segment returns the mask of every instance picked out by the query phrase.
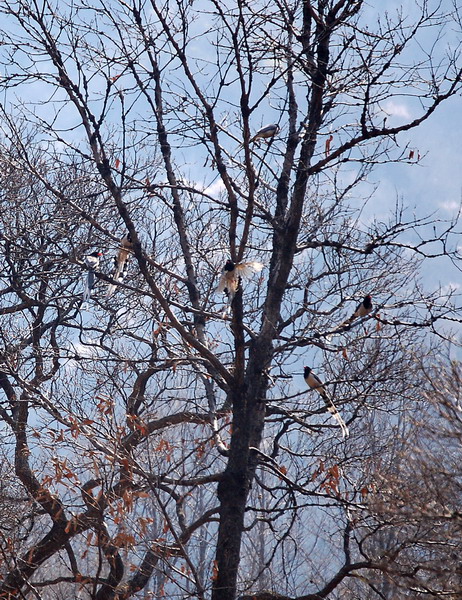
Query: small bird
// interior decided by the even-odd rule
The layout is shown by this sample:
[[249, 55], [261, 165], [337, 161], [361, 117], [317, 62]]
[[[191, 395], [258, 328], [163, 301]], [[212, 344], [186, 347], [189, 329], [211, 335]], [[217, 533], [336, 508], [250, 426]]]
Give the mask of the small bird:
[[[119, 251], [114, 259], [115, 270], [112, 278], [119, 283], [122, 282], [126, 274], [126, 269], [129, 256], [132, 251], [133, 243], [129, 233], [123, 238], [121, 239]], [[117, 284], [110, 284], [107, 291], [106, 296], [107, 298], [111, 297], [115, 290]]]
[[275, 124], [271, 124], [264, 127], [257, 131], [253, 137], [248, 142], [254, 142], [258, 139], [268, 139], [273, 137], [279, 133], [280, 129], [279, 125]]
[[345, 321], [340, 325], [340, 328], [344, 327], [351, 324], [356, 318], [364, 317], [371, 313], [373, 308], [371, 295], [366, 295], [361, 303], [357, 307], [354, 313]]
[[264, 266], [262, 263], [255, 261], [235, 264], [232, 260], [228, 260], [223, 268], [217, 288], [217, 292], [224, 292], [228, 297], [230, 303], [231, 303], [239, 286], [241, 278], [245, 279], [250, 277], [252, 274], [260, 272]]
[[324, 385], [320, 379], [313, 373], [310, 367], [304, 366], [304, 378], [307, 385], [312, 389], [316, 390], [323, 399], [326, 405], [327, 409], [338, 423], [342, 431], [343, 438], [349, 437], [349, 430], [339, 413], [332, 400], [325, 389]]
[[95, 283], [95, 271], [97, 271], [99, 267], [100, 262], [101, 252], [95, 251], [84, 257], [84, 263], [88, 270], [87, 276], [85, 282], [83, 294], [83, 301], [88, 301], [91, 296], [91, 291], [94, 287]]

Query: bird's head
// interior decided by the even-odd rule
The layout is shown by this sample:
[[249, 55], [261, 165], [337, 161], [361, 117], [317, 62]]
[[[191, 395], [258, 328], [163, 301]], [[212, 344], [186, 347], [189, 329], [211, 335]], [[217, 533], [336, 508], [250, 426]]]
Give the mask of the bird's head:
[[96, 258], [103, 256], [103, 253], [101, 252], [95, 251], [91, 253], [88, 255]]
[[304, 377], [307, 378], [310, 374], [312, 369], [310, 367], [306, 366], [304, 366]]
[[233, 271], [235, 267], [235, 263], [231, 260], [228, 260], [225, 265], [224, 267], [224, 271]]
[[372, 307], [372, 299], [371, 295], [366, 295], [363, 301], [363, 303], [364, 307], [368, 309]]

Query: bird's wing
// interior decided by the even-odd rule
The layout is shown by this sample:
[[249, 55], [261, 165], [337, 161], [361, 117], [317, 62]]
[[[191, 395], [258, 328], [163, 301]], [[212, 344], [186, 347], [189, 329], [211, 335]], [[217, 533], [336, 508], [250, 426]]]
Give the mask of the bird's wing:
[[99, 265], [100, 259], [99, 261], [99, 257], [93, 256], [86, 256], [84, 261], [87, 268], [92, 269], [97, 269]]
[[276, 124], [272, 124], [264, 127], [257, 132], [258, 134], [263, 136], [267, 134], [275, 133], [278, 130], [278, 126]]
[[225, 273], [222, 273], [220, 277], [218, 285], [216, 289], [217, 292], [224, 292], [224, 291], [227, 286], [227, 278]]
[[226, 291], [228, 294], [231, 300], [236, 292], [238, 287], [239, 281], [238, 276], [237, 278], [233, 272], [233, 274], [226, 272], [221, 275], [217, 288], [216, 292], [222, 292]]
[[359, 305], [356, 311], [357, 316], [362, 317], [364, 317], [368, 315], [372, 310], [372, 306], [368, 308], [362, 303], [363, 304]]
[[272, 133], [275, 134], [278, 129], [278, 126], [274, 124], [270, 125], [268, 125], [262, 128], [255, 133], [253, 137], [251, 137], [249, 141], [252, 142], [259, 138], [271, 135]]
[[326, 394], [322, 381], [312, 372], [311, 372], [308, 377], [308, 383], [311, 387], [316, 389], [321, 393]]
[[247, 278], [251, 276], [255, 273], [259, 272], [263, 269], [264, 265], [257, 261], [249, 261], [251, 262], [240, 263], [236, 265], [235, 269], [239, 276], [243, 278]]

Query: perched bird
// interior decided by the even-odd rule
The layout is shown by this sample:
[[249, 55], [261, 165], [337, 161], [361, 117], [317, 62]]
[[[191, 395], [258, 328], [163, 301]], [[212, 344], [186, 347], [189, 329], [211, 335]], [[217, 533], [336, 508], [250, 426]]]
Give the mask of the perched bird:
[[83, 300], [88, 301], [91, 296], [91, 291], [94, 287], [95, 283], [95, 271], [97, 271], [99, 267], [100, 261], [100, 257], [103, 253], [95, 251], [84, 257], [84, 263], [88, 270], [87, 276], [85, 282], [83, 294]]
[[310, 367], [304, 366], [304, 378], [307, 385], [312, 389], [316, 390], [323, 399], [326, 405], [327, 409], [338, 423], [342, 431], [343, 438], [349, 437], [349, 430], [339, 413], [332, 400], [325, 389], [324, 385], [320, 379], [313, 373]]
[[231, 303], [239, 286], [240, 278], [249, 278], [252, 274], [260, 272], [263, 268], [263, 264], [257, 261], [253, 261], [235, 264], [232, 260], [228, 260], [223, 268], [217, 288], [217, 292], [224, 292], [228, 297], [230, 303]]
[[279, 133], [280, 129], [279, 125], [275, 124], [271, 124], [264, 127], [255, 133], [255, 135], [248, 141], [253, 142], [259, 139], [266, 139], [274, 137], [275, 135]]
[[345, 321], [340, 325], [340, 328], [344, 327], [351, 324], [355, 319], [367, 316], [371, 312], [373, 308], [371, 295], [366, 295], [361, 303], [357, 307], [354, 313]]
[[[129, 233], [120, 241], [120, 247], [114, 261], [115, 270], [112, 278], [119, 283], [122, 282], [126, 274], [126, 270], [129, 256], [132, 251], [133, 244]], [[115, 290], [117, 284], [110, 284], [107, 291], [106, 297], [111, 297]]]

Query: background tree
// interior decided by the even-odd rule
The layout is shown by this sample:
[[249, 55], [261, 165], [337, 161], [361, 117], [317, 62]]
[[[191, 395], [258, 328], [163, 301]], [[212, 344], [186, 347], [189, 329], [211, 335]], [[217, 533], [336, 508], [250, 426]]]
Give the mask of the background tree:
[[[410, 215], [399, 205], [387, 220], [364, 217], [365, 200], [353, 197], [376, 163], [420, 160], [407, 135], [460, 89], [458, 48], [438, 54], [438, 44], [431, 46], [458, 17], [453, 6], [422, 4], [412, 21], [400, 12], [369, 15], [362, 1], [351, 0], [262, 4], [241, 2], [225, 7], [219, 2], [165, 4], [114, 1], [106, 3], [0, 2], [5, 28], [1, 48], [2, 92], [1, 362], [2, 414], [8, 457], [34, 511], [39, 517], [18, 546], [3, 551], [1, 598], [68, 596], [124, 599], [140, 592], [225, 599], [269, 586], [278, 594], [308, 598], [355, 597], [355, 579], [369, 577], [371, 593], [383, 598], [378, 580], [420, 547], [415, 535], [389, 553], [389, 538], [374, 536], [375, 552], [363, 552], [370, 537], [369, 521], [356, 529], [357, 513], [373, 519], [377, 462], [419, 398], [415, 357], [430, 331], [443, 335], [439, 323], [458, 318], [451, 294], [437, 289], [426, 291], [416, 276], [420, 262], [429, 256], [458, 261], [452, 242], [456, 224]], [[261, 261], [266, 269], [243, 280], [231, 302], [215, 293], [220, 272], [228, 258], [234, 262]], [[344, 441], [320, 396], [303, 382], [304, 363], [320, 376], [352, 434]], [[86, 254], [103, 252], [90, 302], [82, 303]], [[415, 116], [400, 123], [386, 113], [387, 101], [405, 96]], [[115, 282], [113, 259], [127, 233], [131, 244], [125, 277]], [[373, 309], [367, 316], [342, 325], [367, 293], [373, 296]], [[280, 130], [273, 137], [251, 141], [255, 131], [271, 120]], [[106, 294], [110, 284], [118, 284], [113, 296]]]
[[361, 592], [361, 597], [389, 597], [417, 598], [430, 596], [456, 598], [461, 594], [461, 567], [457, 558], [460, 544], [460, 470], [459, 466], [460, 422], [460, 366], [459, 362], [443, 359], [436, 367], [425, 363], [421, 379], [420, 402], [417, 398], [414, 418], [402, 423], [396, 434], [393, 447], [389, 447], [379, 458], [375, 469], [373, 490], [366, 501], [369, 509], [354, 525], [360, 530], [366, 528], [369, 534], [363, 537], [362, 553], [374, 560], [389, 563], [386, 570], [386, 578], [377, 577], [377, 573], [371, 572], [365, 576], [360, 586], [364, 587], [364, 581], [375, 592], [370, 596], [364, 588]]

